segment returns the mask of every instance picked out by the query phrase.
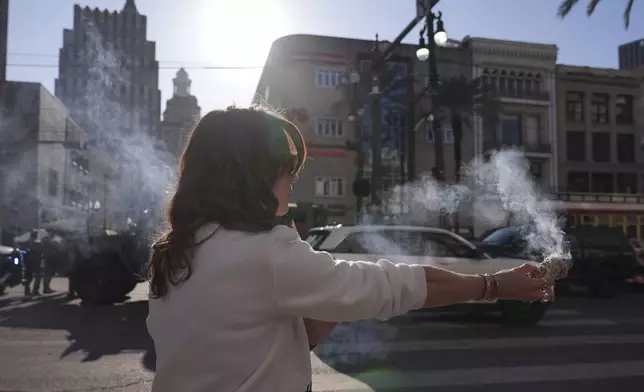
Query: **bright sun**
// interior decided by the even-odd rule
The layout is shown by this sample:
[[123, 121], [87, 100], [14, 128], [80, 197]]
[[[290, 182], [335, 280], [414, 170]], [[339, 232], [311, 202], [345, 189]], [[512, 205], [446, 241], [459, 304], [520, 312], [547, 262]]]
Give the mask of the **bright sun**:
[[206, 61], [219, 65], [250, 66], [259, 66], [263, 65], [272, 43], [276, 39], [287, 33], [286, 18], [279, 0], [247, 0], [243, 1], [221, 0], [204, 0], [200, 4], [197, 14], [197, 24], [198, 36], [196, 40], [198, 48]]

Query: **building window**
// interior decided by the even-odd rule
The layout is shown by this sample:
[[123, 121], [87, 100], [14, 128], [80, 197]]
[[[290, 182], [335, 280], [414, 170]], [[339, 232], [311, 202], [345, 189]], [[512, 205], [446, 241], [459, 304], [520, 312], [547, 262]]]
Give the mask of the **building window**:
[[526, 144], [530, 146], [537, 146], [540, 142], [540, 124], [541, 120], [539, 116], [532, 115], [527, 117], [526, 126]]
[[58, 195], [58, 190], [59, 182], [58, 173], [57, 171], [53, 169], [49, 169], [48, 176], [48, 192], [50, 196], [54, 197]]
[[566, 120], [569, 122], [584, 122], [584, 93], [575, 91], [571, 91], [567, 93], [566, 100]]
[[316, 135], [324, 137], [340, 137], [344, 136], [343, 131], [343, 123], [341, 119], [335, 118], [320, 118], [317, 120]]
[[594, 162], [610, 162], [610, 133], [606, 132], [592, 132], [592, 157]]
[[569, 172], [567, 177], [568, 189], [571, 192], [589, 192], [590, 188], [589, 177], [589, 172]]
[[543, 177], [542, 163], [540, 162], [530, 162], [530, 173], [532, 176], [535, 183], [540, 184]]
[[344, 178], [338, 177], [317, 177], [315, 184], [315, 192], [316, 196], [321, 197], [341, 197], [345, 196], [345, 189], [346, 183]]
[[522, 141], [520, 115], [503, 115], [501, 119], [501, 140], [503, 145], [510, 146], [520, 146]]
[[635, 163], [635, 134], [617, 134], [617, 158], [618, 162], [623, 163]]
[[602, 93], [593, 93], [591, 99], [591, 122], [598, 124], [609, 124], [609, 95]]
[[637, 174], [633, 173], [617, 173], [617, 192], [620, 193], [634, 194], [638, 193], [638, 181]]
[[342, 83], [344, 79], [344, 72], [336, 70], [318, 70], [316, 73], [316, 86], [322, 88], [332, 88], [336, 87]]
[[585, 132], [581, 131], [568, 131], [566, 135], [566, 156], [568, 161], [586, 161], [586, 149]]
[[614, 193], [613, 179], [613, 175], [610, 173], [591, 173], [591, 186], [592, 192], [597, 193]]
[[616, 102], [616, 123], [619, 125], [629, 125], [633, 124], [634, 115], [633, 117], [634, 109], [633, 107], [634, 99], [632, 95], [617, 95]]

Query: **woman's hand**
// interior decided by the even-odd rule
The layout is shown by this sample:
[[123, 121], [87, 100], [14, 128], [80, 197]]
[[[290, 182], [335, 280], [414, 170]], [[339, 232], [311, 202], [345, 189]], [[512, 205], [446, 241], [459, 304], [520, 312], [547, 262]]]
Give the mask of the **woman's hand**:
[[518, 267], [497, 272], [494, 276], [498, 283], [498, 290], [497, 294], [500, 299], [506, 299], [530, 302], [539, 301], [553, 296], [554, 292], [554, 283], [544, 279], [534, 278], [529, 275], [537, 271], [537, 266], [533, 264], [524, 264]]

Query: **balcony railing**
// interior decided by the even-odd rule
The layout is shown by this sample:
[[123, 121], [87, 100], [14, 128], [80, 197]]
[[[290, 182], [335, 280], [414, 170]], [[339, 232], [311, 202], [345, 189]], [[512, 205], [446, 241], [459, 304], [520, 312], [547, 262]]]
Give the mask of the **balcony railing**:
[[550, 93], [547, 91], [523, 91], [503, 89], [498, 89], [493, 91], [498, 97], [503, 98], [521, 99], [528, 100], [546, 101], [550, 101]]
[[605, 193], [576, 192], [564, 191], [557, 191], [548, 193], [557, 200], [575, 202], [598, 203], [612, 203], [635, 204], [644, 204], [644, 194]]
[[483, 147], [484, 151], [495, 150], [499, 150], [505, 148], [515, 148], [521, 150], [525, 153], [552, 154], [552, 145], [548, 143], [535, 143], [523, 144], [517, 145], [513, 143], [505, 143], [501, 141], [488, 141], [483, 143]]

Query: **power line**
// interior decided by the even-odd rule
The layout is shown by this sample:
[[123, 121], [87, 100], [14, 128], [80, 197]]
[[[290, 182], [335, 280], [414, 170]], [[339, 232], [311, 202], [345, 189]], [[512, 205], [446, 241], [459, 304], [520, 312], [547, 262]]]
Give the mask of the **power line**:
[[[183, 66], [182, 68], [189, 70], [251, 70], [262, 69], [264, 66], [227, 66], [207, 65], [199, 66], [196, 65], [192, 66]], [[8, 63], [6, 67], [27, 68], [58, 68], [59, 64], [38, 64], [16, 63]], [[149, 66], [128, 66], [124, 69], [146, 68], [153, 69], [161, 69], [176, 70], [177, 66], [161, 66], [157, 67]], [[89, 67], [82, 65], [68, 65], [64, 68], [89, 68]], [[116, 65], [112, 67], [108, 66], [104, 68], [122, 68]]]
[[[58, 58], [61, 56], [58, 54], [36, 53], [30, 52], [10, 52], [6, 54], [9, 56], [32, 57], [54, 58]], [[206, 65], [213, 65], [212, 63], [203, 61], [195, 61], [173, 60], [158, 60], [159, 63], [178, 64]]]

